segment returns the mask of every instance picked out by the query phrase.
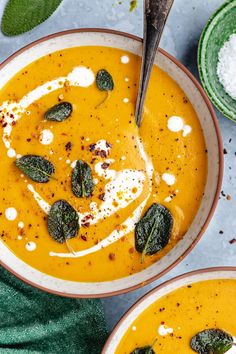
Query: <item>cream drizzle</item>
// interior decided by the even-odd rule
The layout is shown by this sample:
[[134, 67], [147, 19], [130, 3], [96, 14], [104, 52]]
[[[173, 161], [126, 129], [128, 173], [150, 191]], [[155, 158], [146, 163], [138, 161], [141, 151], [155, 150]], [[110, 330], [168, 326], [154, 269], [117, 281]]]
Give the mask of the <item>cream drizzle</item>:
[[[140, 154], [146, 165], [146, 171], [149, 181], [149, 194], [141, 204], [136, 208], [131, 216], [125, 220], [125, 222], [121, 224], [121, 230], [115, 230], [106, 238], [93, 247], [78, 252], [70, 253], [60, 253], [50, 252], [49, 255], [65, 258], [78, 258], [98, 251], [105, 247], [106, 247], [117, 241], [127, 234], [133, 231], [137, 222], [140, 218], [151, 192], [153, 168], [152, 163], [146, 154], [140, 138], [137, 138], [137, 144], [139, 148]], [[96, 224], [99, 220], [110, 216], [122, 207], [124, 208], [141, 194], [142, 190], [137, 188], [137, 195], [134, 199], [127, 200], [120, 205], [111, 209], [111, 203], [114, 200], [108, 195], [108, 201], [106, 201], [106, 191], [105, 194], [105, 202], [102, 203], [98, 211], [94, 203], [93, 203], [91, 212], [83, 213], [78, 213], [80, 218], [81, 223], [89, 221], [85, 218], [92, 214], [94, 218], [89, 220], [90, 224]], [[130, 173], [138, 173], [138, 178], [144, 181], [145, 177], [144, 174], [139, 171], [131, 170], [125, 170], [117, 172], [114, 170], [110, 170], [113, 181], [113, 187], [116, 188], [117, 182], [116, 177], [121, 175], [123, 173], [128, 175], [125, 178], [126, 182], [130, 180]], [[51, 206], [36, 192], [33, 186], [29, 184], [27, 187], [29, 191], [31, 191], [36, 201], [44, 212], [48, 214]], [[101, 169], [97, 167], [97, 171], [106, 179], [108, 170]], [[125, 189], [121, 178], [120, 188]], [[108, 183], [106, 186], [107, 190], [112, 187]], [[109, 159], [105, 161], [113, 162], [114, 160]], [[135, 187], [132, 183], [132, 188]]]
[[34, 251], [36, 248], [37, 247], [35, 242], [31, 241], [29, 242], [25, 245], [26, 250], [32, 252], [30, 251]]
[[17, 218], [17, 214], [18, 214], [16, 209], [14, 207], [10, 207], [6, 209], [5, 212], [5, 216], [7, 220], [12, 221], [16, 219]]
[[[141, 195], [146, 177], [144, 172], [129, 169], [118, 171], [107, 169], [102, 169], [100, 162], [96, 165], [95, 170], [99, 176], [110, 180], [105, 187], [105, 200], [100, 206], [98, 211], [94, 202], [92, 211], [82, 214], [78, 212], [82, 224], [85, 216], [92, 213], [94, 217], [90, 222], [92, 225], [100, 220], [108, 217], [115, 213], [119, 208], [124, 208]], [[76, 67], [65, 77], [60, 77], [54, 80], [47, 82], [28, 93], [18, 102], [5, 101], [0, 108], [1, 112], [4, 116], [4, 120], [7, 124], [3, 131], [3, 141], [8, 152], [9, 157], [17, 154], [11, 147], [11, 141], [10, 137], [12, 130], [12, 114], [15, 122], [20, 119], [22, 115], [32, 103], [49, 93], [63, 87], [66, 82], [72, 86], [76, 86], [89, 87], [94, 81], [94, 74], [90, 69], [83, 67]], [[150, 195], [152, 187], [152, 182], [153, 166], [146, 154], [141, 139], [137, 137], [137, 144], [139, 148], [140, 154], [146, 165], [146, 171], [149, 181], [149, 194], [141, 204], [135, 209], [133, 213], [125, 222], [121, 224], [122, 227], [120, 231], [115, 230], [106, 238], [94, 246], [86, 250], [80, 251], [74, 254], [68, 253], [58, 253], [50, 252], [50, 255], [62, 257], [80, 257], [98, 251], [116, 241], [134, 229], [136, 223], [139, 219]], [[32, 193], [35, 200], [43, 211], [48, 214], [51, 208], [50, 204], [46, 202], [34, 188], [31, 184], [27, 184], [27, 189]], [[106, 149], [107, 156], [111, 147], [105, 146], [105, 140], [101, 140], [97, 142], [96, 147], [102, 150]], [[106, 160], [107, 163], [113, 163], [113, 160]], [[114, 198], [118, 205], [114, 207]], [[84, 78], [80, 77], [81, 73], [84, 73]], [[117, 201], [116, 199], [114, 193], [116, 193]], [[132, 188], [136, 187], [136, 191]], [[114, 192], [110, 193], [111, 189]]]
[[[96, 224], [100, 220], [107, 218], [114, 214], [118, 210], [126, 207], [140, 196], [143, 190], [143, 185], [145, 181], [146, 177], [144, 173], [140, 171], [129, 169], [125, 169], [118, 172], [114, 170], [107, 169], [103, 169], [102, 166], [103, 162], [100, 162], [95, 165], [95, 170], [97, 174], [105, 179], [111, 180], [106, 184], [104, 194], [104, 201], [98, 208], [96, 203], [93, 203], [93, 208], [91, 212], [85, 213], [81, 222], [82, 224], [89, 221], [90, 224]], [[108, 159], [104, 163], [110, 163], [114, 162], [114, 160]], [[137, 188], [134, 191], [133, 188]]]
[[51, 130], [49, 129], [45, 129], [41, 131], [39, 140], [42, 145], [50, 145], [52, 143], [54, 136]]
[[149, 181], [149, 194], [141, 204], [136, 208], [131, 216], [124, 221], [121, 225], [121, 230], [114, 230], [111, 234], [96, 245], [84, 250], [73, 253], [62, 253], [50, 252], [49, 255], [54, 256], [65, 258], [77, 258], [82, 257], [95, 252], [99, 251], [104, 248], [107, 247], [113, 243], [116, 242], [127, 234], [133, 231], [137, 222], [140, 218], [147, 202], [149, 198], [152, 188], [152, 184], [153, 166], [151, 161], [147, 156], [140, 138], [137, 138], [136, 140], [139, 148], [140, 154], [142, 158], [145, 162], [146, 167], [146, 171]]
[[30, 184], [27, 185], [28, 190], [32, 193], [35, 200], [43, 211], [47, 214], [49, 213], [51, 207], [50, 204], [47, 203], [40, 195], [40, 194], [35, 191], [34, 187]]
[[173, 328], [169, 327], [165, 325], [160, 325], [158, 329], [158, 334], [161, 336], [165, 336], [169, 334], [172, 334], [173, 332]]
[[169, 130], [173, 132], [178, 132], [182, 131], [182, 136], [185, 137], [189, 134], [190, 134], [192, 130], [191, 126], [185, 124], [183, 118], [182, 118], [178, 116], [173, 116], [169, 118], [167, 124]]
[[162, 180], [165, 181], [168, 186], [170, 186], [174, 184], [176, 180], [175, 176], [172, 174], [168, 173], [164, 173], [162, 176]]
[[14, 120], [15, 122], [20, 119], [22, 115], [32, 103], [51, 92], [63, 87], [66, 82], [71, 86], [76, 86], [87, 87], [93, 84], [95, 78], [94, 74], [91, 69], [87, 68], [83, 66], [79, 66], [74, 68], [67, 76], [58, 78], [47, 82], [33, 90], [27, 94], [18, 102], [4, 101], [0, 107], [1, 114], [7, 113], [9, 114], [4, 116], [4, 122], [8, 124], [3, 128], [3, 141], [8, 151], [11, 147], [11, 142], [10, 137], [12, 130], [12, 126], [11, 124], [13, 120], [12, 115], [14, 116]]

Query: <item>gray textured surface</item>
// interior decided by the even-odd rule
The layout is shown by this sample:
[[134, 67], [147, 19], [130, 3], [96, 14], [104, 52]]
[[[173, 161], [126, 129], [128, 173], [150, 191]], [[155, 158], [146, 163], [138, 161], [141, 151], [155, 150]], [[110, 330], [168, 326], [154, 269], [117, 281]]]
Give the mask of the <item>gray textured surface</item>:
[[[236, 265], [236, 244], [231, 245], [229, 241], [236, 237], [236, 139], [236, 124], [226, 119], [222, 115], [218, 114], [224, 145], [228, 153], [225, 156], [225, 172], [222, 190], [233, 197], [230, 202], [222, 195], [213, 219], [204, 236], [195, 249], [174, 269], [165, 276], [152, 284], [132, 293], [103, 300], [109, 328], [112, 328], [124, 312], [139, 298], [150, 289], [167, 279], [190, 270], [211, 266], [228, 265]], [[48, 20], [30, 32], [14, 38], [8, 38], [0, 34], [0, 62], [8, 57], [11, 53], [34, 40], [51, 33], [71, 28], [88, 27], [105, 27], [128, 32], [142, 36], [142, 1], [139, 0], [139, 6], [133, 13], [129, 13], [129, 0], [124, 0], [120, 6], [116, 0], [64, 0], [57, 12]], [[222, 0], [176, 0], [162, 38], [161, 46], [177, 58], [190, 69], [197, 76], [196, 59], [196, 53], [199, 36], [208, 18], [223, 2]], [[6, 2], [6, 0], [0, 0], [0, 15]], [[221, 229], [224, 233], [220, 234]]]

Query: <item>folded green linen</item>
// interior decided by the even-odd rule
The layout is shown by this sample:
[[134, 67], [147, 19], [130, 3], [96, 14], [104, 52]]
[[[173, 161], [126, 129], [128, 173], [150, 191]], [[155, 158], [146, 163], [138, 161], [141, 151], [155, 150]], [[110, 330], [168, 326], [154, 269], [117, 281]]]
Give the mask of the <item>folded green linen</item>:
[[103, 311], [99, 300], [85, 299], [71, 299], [52, 295], [34, 288], [22, 282], [0, 266], [0, 354], [34, 354], [38, 353], [55, 354], [100, 354], [107, 336], [106, 326]]

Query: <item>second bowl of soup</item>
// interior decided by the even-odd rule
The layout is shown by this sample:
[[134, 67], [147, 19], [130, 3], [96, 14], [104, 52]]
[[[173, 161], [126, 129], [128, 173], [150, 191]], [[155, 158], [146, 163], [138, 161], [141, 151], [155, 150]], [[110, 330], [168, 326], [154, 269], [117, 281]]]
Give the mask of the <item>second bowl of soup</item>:
[[214, 268], [206, 270], [201, 270], [186, 274], [171, 280], [153, 290], [136, 304], [124, 317], [115, 328], [102, 353], [103, 354], [155, 354], [160, 353], [173, 354], [174, 352], [184, 354], [213, 354], [236, 353], [236, 327], [234, 315], [235, 311], [236, 285], [236, 268], [226, 268]]

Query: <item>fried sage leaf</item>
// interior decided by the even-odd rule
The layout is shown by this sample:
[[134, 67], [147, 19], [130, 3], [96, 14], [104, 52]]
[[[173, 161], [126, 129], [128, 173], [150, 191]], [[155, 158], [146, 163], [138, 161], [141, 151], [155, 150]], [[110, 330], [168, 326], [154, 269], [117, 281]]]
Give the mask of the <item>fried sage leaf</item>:
[[25, 155], [15, 160], [15, 163], [18, 168], [28, 177], [35, 182], [44, 183], [49, 182], [50, 178], [55, 171], [55, 169], [52, 163], [44, 158], [40, 156], [36, 155]]
[[99, 90], [102, 91], [112, 91], [114, 88], [114, 84], [113, 79], [110, 73], [105, 69], [102, 69], [98, 71], [96, 77], [96, 84]]
[[76, 211], [67, 201], [63, 200], [59, 200], [54, 203], [51, 208], [49, 212], [48, 219], [48, 230], [51, 237], [56, 241], [60, 243], [64, 243], [68, 240], [77, 236], [79, 229], [79, 217]]
[[131, 12], [136, 9], [138, 4], [137, 1], [138, 0], [131, 0], [130, 3], [130, 7], [129, 11]]
[[94, 184], [92, 176], [92, 171], [89, 165], [85, 162], [81, 160], [78, 160], [74, 169], [73, 168], [71, 184], [72, 182], [72, 191], [74, 195], [80, 198], [85, 197], [90, 197], [92, 194], [94, 188]]
[[8, 0], [3, 14], [1, 28], [3, 33], [8, 36], [12, 36], [20, 34], [28, 31], [37, 26], [48, 18], [57, 8], [60, 4], [62, 0], [25, 0]]
[[142, 263], [145, 255], [152, 255], [156, 253], [165, 247], [169, 241], [173, 225], [173, 218], [170, 212], [167, 208], [162, 205], [153, 203], [146, 213], [136, 225], [135, 230], [135, 247], [138, 252], [142, 253]]
[[233, 345], [233, 337], [229, 334], [222, 330], [218, 329], [209, 329], [202, 331], [195, 335], [191, 340], [190, 345], [193, 350], [199, 354], [223, 354], [227, 352]]
[[67, 119], [72, 113], [73, 108], [72, 107], [71, 103], [67, 102], [61, 102], [52, 107], [44, 114], [44, 118], [49, 121], [52, 121], [61, 122]]
[[144, 346], [146, 347], [137, 348], [130, 353], [131, 354], [156, 354], [156, 353], [152, 348], [151, 346]]

